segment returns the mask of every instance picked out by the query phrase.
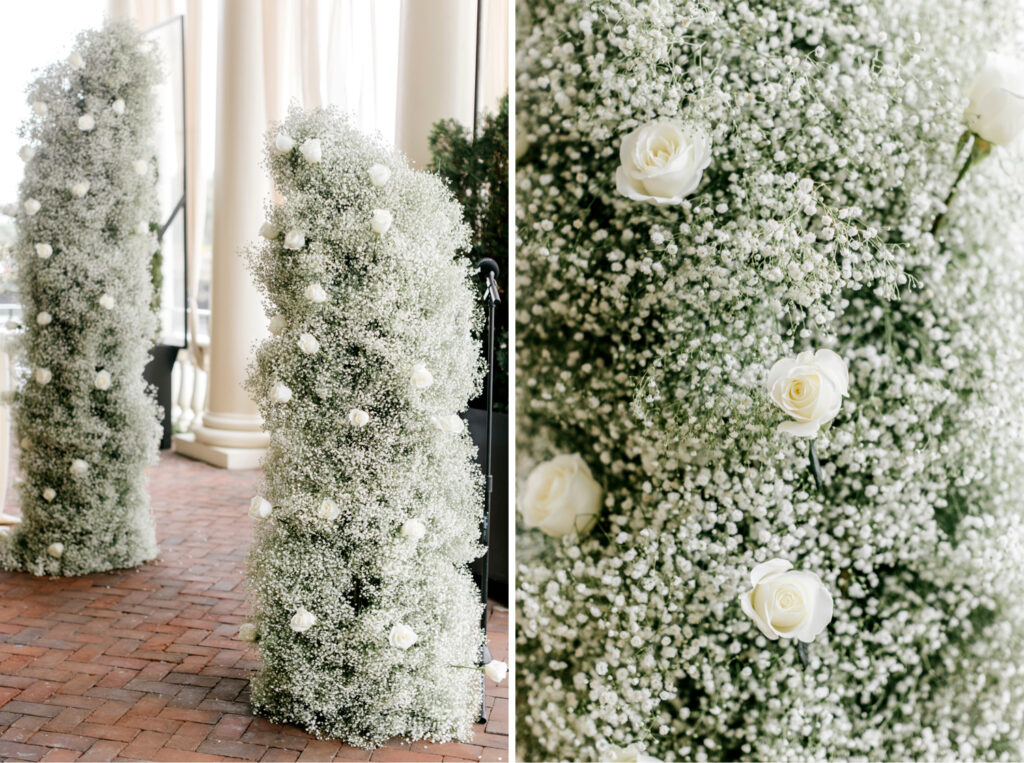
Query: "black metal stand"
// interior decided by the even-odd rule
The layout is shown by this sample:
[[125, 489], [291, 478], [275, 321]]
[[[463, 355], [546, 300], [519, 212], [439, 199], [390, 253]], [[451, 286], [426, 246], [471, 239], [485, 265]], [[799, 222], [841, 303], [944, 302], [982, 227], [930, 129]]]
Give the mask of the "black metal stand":
[[[487, 305], [486, 330], [487, 334], [486, 355], [487, 370], [486, 381], [486, 435], [484, 447], [485, 496], [483, 517], [481, 529], [481, 538], [485, 548], [481, 561], [480, 591], [483, 610], [481, 625], [485, 639], [481, 654], [481, 666], [491, 661], [491, 655], [486, 644], [488, 592], [489, 531], [492, 491], [493, 487], [491, 457], [492, 449], [493, 387], [495, 324], [495, 307], [500, 298], [497, 280], [500, 270], [496, 260], [485, 258], [478, 263], [479, 273], [485, 284], [484, 299]], [[481, 674], [481, 706], [479, 720], [482, 724], [487, 721], [486, 708], [485, 679]]]

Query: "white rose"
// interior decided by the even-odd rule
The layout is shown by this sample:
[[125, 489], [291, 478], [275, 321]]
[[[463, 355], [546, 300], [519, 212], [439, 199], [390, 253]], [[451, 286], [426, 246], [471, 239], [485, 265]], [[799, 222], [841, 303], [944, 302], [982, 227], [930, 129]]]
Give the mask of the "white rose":
[[597, 520], [603, 503], [604, 492], [594, 479], [588, 467], [579, 454], [562, 454], [535, 467], [528, 477], [519, 501], [519, 508], [527, 528], [538, 528], [549, 536], [558, 537], [574, 533], [583, 535], [590, 531]]
[[41, 311], [36, 315], [36, 320], [37, 324], [41, 326], [45, 326], [49, 325], [52, 321], [52, 316], [49, 312], [45, 311]]
[[306, 332], [299, 337], [298, 345], [301, 351], [306, 354], [314, 354], [318, 352], [320, 348], [320, 345], [316, 338]]
[[1009, 144], [1024, 128], [1024, 61], [1003, 54], [989, 53], [982, 67], [973, 80], [968, 94], [969, 100], [964, 116], [970, 130], [984, 140], [997, 145]]
[[239, 626], [238, 633], [238, 638], [242, 641], [251, 643], [256, 641], [258, 637], [258, 631], [255, 625], [251, 623], [244, 623]]
[[52, 374], [50, 370], [46, 368], [37, 368], [34, 373], [34, 377], [37, 383], [41, 385], [47, 385], [52, 379]]
[[63, 544], [59, 542], [54, 542], [48, 546], [47, 553], [51, 556], [55, 558], [61, 558], [64, 552], [65, 548]]
[[284, 248], [292, 250], [297, 250], [302, 249], [305, 245], [305, 236], [303, 232], [299, 230], [291, 230], [286, 233], [284, 244]]
[[300, 148], [300, 152], [305, 159], [312, 163], [319, 163], [322, 158], [322, 149], [320, 139], [312, 138], [305, 141]]
[[340, 508], [337, 502], [330, 498], [324, 498], [321, 502], [317, 510], [317, 516], [321, 519], [327, 521], [334, 521], [340, 514]]
[[87, 181], [80, 181], [75, 183], [69, 184], [69, 190], [74, 197], [79, 198], [84, 197], [89, 190], [91, 184]]
[[107, 294], [103, 294], [99, 299], [99, 304], [103, 309], [109, 310], [113, 309], [115, 305], [115, 300], [111, 295]]
[[391, 176], [391, 171], [387, 166], [380, 164], [375, 164], [369, 168], [368, 173], [371, 183], [375, 186], [382, 186], [388, 182]]
[[255, 519], [264, 519], [270, 516], [273, 508], [271, 503], [261, 496], [257, 495], [251, 499], [248, 514]]
[[27, 216], [33, 216], [41, 210], [41, 205], [39, 201], [33, 198], [27, 199], [24, 204], [24, 210]]
[[348, 416], [348, 420], [351, 425], [357, 427], [364, 427], [369, 423], [370, 417], [368, 412], [364, 410], [355, 408], [349, 411]]
[[91, 131], [95, 126], [95, 120], [92, 114], [87, 113], [79, 117], [77, 121], [78, 129], [82, 131]]
[[273, 385], [270, 391], [270, 397], [273, 402], [280, 403], [286, 403], [290, 401], [292, 397], [292, 393], [291, 389], [282, 383], [278, 382]]
[[112, 103], [111, 108], [114, 114], [120, 116], [125, 112], [125, 103], [123, 99], [118, 98]]
[[661, 763], [660, 760], [642, 753], [636, 745], [631, 745], [625, 748], [620, 748], [616, 746], [612, 746], [604, 751], [603, 757], [611, 763]]
[[48, 259], [53, 253], [51, 245], [47, 243], [35, 244], [35, 251], [37, 256], [42, 259]]
[[278, 238], [281, 232], [279, 228], [269, 222], [264, 222], [261, 226], [258, 233], [262, 237], [268, 240], [273, 240]]
[[48, 502], [52, 502], [56, 496], [56, 491], [50, 487], [46, 487], [42, 493], [42, 497]]
[[390, 228], [393, 222], [393, 214], [388, 210], [378, 209], [373, 211], [371, 219], [371, 226], [375, 233], [382, 235]]
[[711, 161], [711, 139], [703, 130], [677, 121], [657, 120], [638, 128], [623, 138], [620, 148], [621, 164], [616, 173], [617, 193], [637, 201], [646, 201], [661, 205], [679, 204], [698, 187], [703, 171]]
[[434, 380], [432, 374], [423, 362], [418, 362], [413, 367], [411, 371], [411, 382], [414, 388], [419, 389], [423, 389], [432, 385]]
[[30, 145], [25, 145], [20, 148], [18, 153], [20, 158], [26, 163], [30, 161], [35, 156], [36, 152], [35, 148]]
[[788, 561], [781, 559], [773, 559], [753, 567], [750, 577], [753, 589], [740, 595], [741, 610], [752, 619], [763, 634], [771, 640], [795, 638], [809, 644], [831, 621], [833, 614], [833, 598], [815, 573], [792, 570], [793, 565]]
[[136, 174], [143, 176], [147, 175], [149, 171], [149, 163], [144, 159], [138, 159], [133, 162], [133, 168]]
[[401, 530], [401, 535], [405, 538], [415, 541], [421, 540], [426, 535], [426, 528], [424, 523], [418, 518], [412, 518], [403, 523]]
[[814, 437], [821, 426], [831, 421], [839, 413], [843, 397], [848, 394], [849, 377], [846, 365], [842, 358], [831, 350], [822, 349], [815, 352], [805, 351], [793, 358], [784, 358], [777, 361], [770, 370], [766, 382], [767, 390], [773, 402], [794, 420], [781, 423], [778, 430], [800, 437]]
[[323, 286], [318, 283], [314, 283], [307, 286], [304, 292], [305, 298], [310, 302], [317, 304], [325, 302], [327, 299], [327, 294]]
[[104, 391], [109, 389], [112, 383], [112, 375], [106, 370], [100, 370], [96, 375], [94, 379], [94, 387], [98, 390]]
[[71, 462], [70, 469], [70, 474], [77, 476], [81, 476], [85, 474], [89, 471], [90, 467], [89, 463], [82, 459], [75, 459]]
[[446, 414], [448, 415], [433, 416], [432, 421], [437, 429], [447, 433], [454, 434], [462, 432], [465, 428], [465, 424], [462, 418], [457, 414]]
[[74, 70], [82, 70], [85, 65], [84, 59], [79, 52], [75, 51], [70, 56], [68, 60], [70, 67]]
[[492, 660], [483, 666], [483, 671], [486, 676], [496, 683], [499, 683], [505, 679], [509, 668], [505, 662], [496, 660]]
[[275, 138], [275, 147], [278, 152], [284, 153], [292, 150], [295, 144], [292, 138], [283, 132], [279, 132]]
[[277, 314], [272, 317], [269, 324], [269, 330], [273, 335], [278, 336], [281, 334], [286, 327], [286, 322], [282, 314]]
[[30, 437], [26, 436], [19, 442], [19, 447], [24, 450], [29, 450], [32, 446], [32, 441]]
[[391, 646], [402, 649], [407, 649], [417, 642], [419, 638], [417, 634], [409, 627], [402, 623], [394, 625], [389, 634], [389, 641]]
[[46, 103], [40, 101], [36, 101], [31, 104], [33, 110], [35, 114], [41, 117], [45, 117], [48, 112], [48, 107]]
[[299, 607], [293, 616], [290, 621], [290, 626], [293, 631], [299, 633], [307, 631], [317, 622], [317, 617], [303, 607]]
[[138, 235], [146, 235], [151, 232], [150, 228], [150, 224], [144, 220], [140, 220], [137, 224], [134, 232]]

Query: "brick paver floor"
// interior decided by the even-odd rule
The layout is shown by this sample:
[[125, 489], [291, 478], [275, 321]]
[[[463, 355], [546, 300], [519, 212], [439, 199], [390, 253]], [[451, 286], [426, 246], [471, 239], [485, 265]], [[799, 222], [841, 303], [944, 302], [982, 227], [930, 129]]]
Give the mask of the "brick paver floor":
[[[437, 744], [396, 740], [372, 752], [314, 739], [297, 728], [273, 724], [253, 716], [248, 703], [248, 677], [256, 665], [254, 652], [234, 637], [248, 610], [243, 585], [243, 563], [249, 544], [248, 502], [260, 477], [257, 471], [227, 472], [167, 452], [149, 474], [161, 553], [157, 561], [134, 570], [69, 579], [47, 579], [0, 571], [0, 760], [88, 761], [135, 760], [168, 761], [237, 760], [288, 761], [370, 760], [378, 761], [508, 760], [508, 697], [506, 685], [488, 684], [489, 721], [476, 727], [471, 744]], [[507, 660], [508, 611], [492, 605], [489, 644], [495, 658]]]

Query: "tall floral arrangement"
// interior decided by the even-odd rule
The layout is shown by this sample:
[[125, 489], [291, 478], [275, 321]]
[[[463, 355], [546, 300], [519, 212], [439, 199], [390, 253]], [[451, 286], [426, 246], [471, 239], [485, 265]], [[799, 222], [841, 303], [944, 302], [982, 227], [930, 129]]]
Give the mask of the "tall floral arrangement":
[[34, 115], [20, 130], [26, 141], [20, 153], [25, 165], [17, 217], [19, 235], [15, 250], [24, 320], [23, 361], [28, 373], [14, 401], [15, 429], [20, 445], [22, 525], [0, 545], [1, 564], [40, 575], [77, 575], [135, 565], [153, 558], [157, 551], [143, 468], [155, 460], [159, 433], [156, 407], [141, 376], [155, 331], [149, 264], [156, 244], [149, 227], [157, 212], [153, 135], [155, 108], [153, 90], [161, 73], [154, 53], [128, 24], [113, 24], [80, 34], [68, 59], [48, 67], [27, 91]]
[[1024, 357], [1020, 151], [1009, 144], [1024, 125], [1024, 65], [1012, 58], [1022, 19], [989, 3], [959, 0], [941, 9], [928, 2], [785, 3], [579, 0], [519, 4], [517, 123], [519, 443], [527, 478], [521, 486], [517, 708], [520, 747], [528, 759], [1016, 759], [1024, 756], [1024, 524], [1021, 519]]
[[481, 604], [466, 564], [480, 554], [481, 484], [470, 440], [458, 415], [480, 384], [479, 323], [467, 262], [456, 254], [469, 240], [460, 209], [437, 177], [410, 169], [405, 160], [377, 138], [366, 137], [334, 110], [293, 111], [268, 134], [267, 165], [284, 204], [271, 207], [250, 261], [271, 313], [271, 337], [259, 347], [248, 383], [271, 433], [262, 492], [249, 507], [258, 529], [248, 565], [255, 615], [239, 634], [256, 642], [262, 665], [251, 686], [254, 709], [277, 721], [294, 723], [318, 734], [369, 748], [395, 735], [443, 740], [469, 738], [480, 698]]

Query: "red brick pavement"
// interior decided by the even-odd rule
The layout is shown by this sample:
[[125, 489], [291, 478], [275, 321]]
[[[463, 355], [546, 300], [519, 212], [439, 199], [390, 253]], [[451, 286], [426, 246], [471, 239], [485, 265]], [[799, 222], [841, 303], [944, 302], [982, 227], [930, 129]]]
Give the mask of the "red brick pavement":
[[[238, 625], [248, 618], [242, 579], [250, 529], [246, 507], [260, 476], [257, 471], [227, 472], [167, 452], [149, 474], [161, 553], [157, 561], [134, 570], [69, 579], [44, 579], [0, 571], [0, 760], [86, 761], [137, 760], [164, 761], [260, 760], [265, 761], [401, 761], [508, 760], [508, 686], [488, 684], [489, 721], [476, 726], [472, 744], [437, 744], [396, 739], [373, 752], [315, 739], [295, 727], [277, 725], [253, 716], [248, 703], [248, 677], [257, 664], [253, 650], [235, 638]], [[507, 660], [508, 611], [491, 605], [490, 645], [494, 658]]]

